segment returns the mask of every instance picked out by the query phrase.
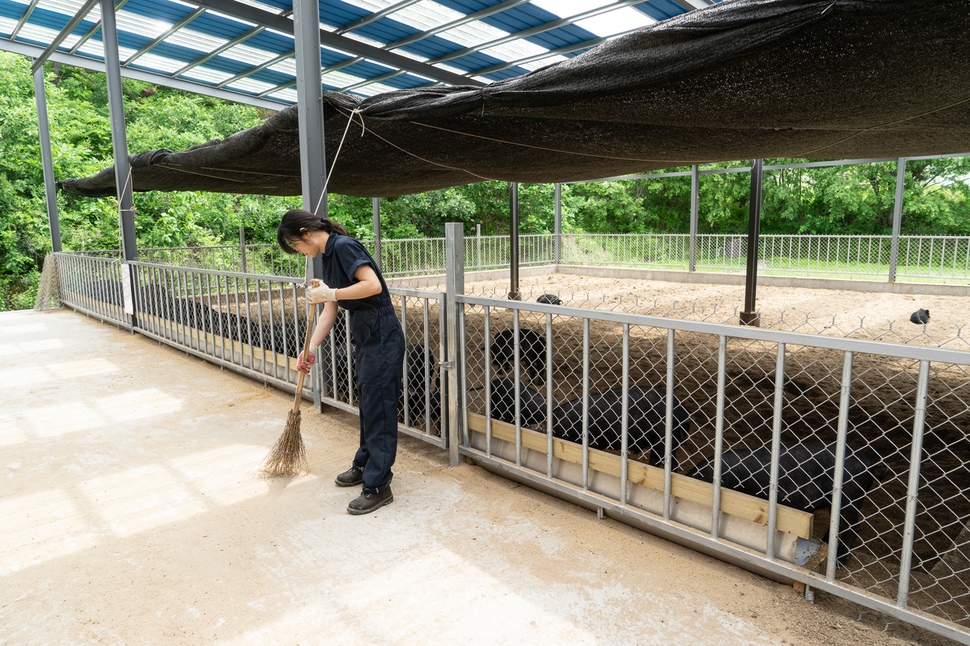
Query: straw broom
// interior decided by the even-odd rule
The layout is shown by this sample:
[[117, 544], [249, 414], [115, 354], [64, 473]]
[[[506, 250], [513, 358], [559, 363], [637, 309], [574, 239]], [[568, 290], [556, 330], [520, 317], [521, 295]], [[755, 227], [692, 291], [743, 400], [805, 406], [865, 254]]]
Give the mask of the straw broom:
[[[306, 453], [300, 429], [301, 419], [300, 407], [305, 373], [299, 372], [293, 406], [288, 415], [287, 421], [283, 432], [266, 458], [260, 471], [261, 478], [295, 477], [303, 473], [309, 473], [309, 467], [306, 457]], [[306, 334], [302, 355], [303, 361], [307, 360], [316, 310], [316, 306], [311, 304], [308, 318]]]

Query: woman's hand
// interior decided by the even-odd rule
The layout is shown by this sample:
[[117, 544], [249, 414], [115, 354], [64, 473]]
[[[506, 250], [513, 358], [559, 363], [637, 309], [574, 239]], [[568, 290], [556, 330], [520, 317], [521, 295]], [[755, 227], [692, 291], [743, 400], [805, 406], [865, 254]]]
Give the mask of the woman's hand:
[[336, 289], [331, 288], [319, 279], [312, 279], [309, 281], [310, 287], [306, 290], [307, 297], [311, 303], [315, 304], [320, 303], [336, 301]]
[[297, 364], [297, 370], [302, 373], [309, 374], [311, 368], [314, 364], [316, 358], [314, 353], [308, 350], [305, 354], [305, 359], [303, 353], [298, 357]]

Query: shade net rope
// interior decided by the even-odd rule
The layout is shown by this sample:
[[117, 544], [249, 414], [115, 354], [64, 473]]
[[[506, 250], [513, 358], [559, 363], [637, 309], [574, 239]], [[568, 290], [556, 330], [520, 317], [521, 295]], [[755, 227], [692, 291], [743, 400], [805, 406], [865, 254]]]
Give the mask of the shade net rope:
[[[730, 0], [617, 38], [570, 60], [484, 87], [434, 87], [385, 93], [365, 99], [336, 91], [324, 93], [325, 147], [331, 173], [328, 192], [367, 197], [393, 196], [482, 181], [564, 182], [607, 177], [695, 163], [781, 157], [824, 159], [937, 155], [970, 151], [970, 0]], [[153, 150], [129, 157], [135, 190], [185, 190], [284, 195], [301, 195], [298, 114], [292, 105], [251, 129], [183, 151]], [[58, 182], [63, 191], [86, 196], [115, 195], [113, 168], [91, 177]], [[338, 160], [332, 159], [346, 132]]]

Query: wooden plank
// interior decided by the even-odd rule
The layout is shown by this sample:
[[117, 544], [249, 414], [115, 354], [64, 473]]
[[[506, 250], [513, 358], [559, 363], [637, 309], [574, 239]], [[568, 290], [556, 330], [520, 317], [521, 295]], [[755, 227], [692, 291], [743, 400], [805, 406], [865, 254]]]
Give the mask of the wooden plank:
[[[722, 512], [765, 526], [768, 518], [768, 501], [722, 487], [720, 508]], [[671, 484], [671, 495], [700, 505], [711, 507], [713, 498], [713, 484], [676, 473], [672, 473]], [[813, 514], [778, 504], [777, 509], [777, 529], [804, 538], [812, 537]], [[664, 469], [632, 460], [628, 460], [628, 481], [663, 492]], [[621, 476], [621, 457], [598, 449], [589, 448], [589, 464], [591, 469], [617, 478]], [[582, 445], [553, 438], [553, 456], [567, 462], [582, 465]], [[546, 434], [522, 428], [522, 448], [546, 454], [547, 442]], [[492, 437], [515, 444], [515, 426], [498, 420], [492, 420]], [[469, 430], [485, 434], [486, 418], [481, 415], [468, 413]]]

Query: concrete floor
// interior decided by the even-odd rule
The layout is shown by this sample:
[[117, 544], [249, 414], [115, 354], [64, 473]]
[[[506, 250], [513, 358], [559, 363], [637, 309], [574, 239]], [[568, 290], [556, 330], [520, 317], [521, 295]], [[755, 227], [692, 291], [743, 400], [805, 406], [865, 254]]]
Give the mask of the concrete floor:
[[789, 588], [714, 560], [467, 465], [449, 469], [444, 451], [402, 436], [393, 486], [396, 502], [368, 516], [352, 517], [344, 510], [357, 491], [334, 487], [332, 477], [348, 466], [358, 441], [357, 418], [345, 413], [304, 411], [302, 426], [312, 474], [289, 482], [257, 480], [257, 469], [283, 428], [292, 397], [147, 339], [68, 311], [0, 313], [0, 519], [0, 644], [126, 643], [131, 644], [263, 643], [484, 644], [867, 644], [946, 643], [941, 639], [823, 594], [812, 606]]

